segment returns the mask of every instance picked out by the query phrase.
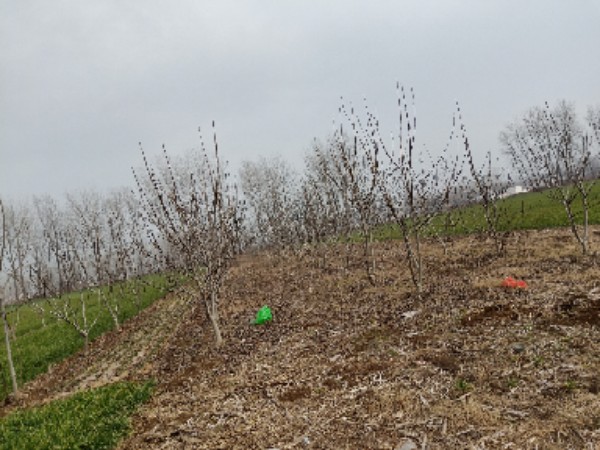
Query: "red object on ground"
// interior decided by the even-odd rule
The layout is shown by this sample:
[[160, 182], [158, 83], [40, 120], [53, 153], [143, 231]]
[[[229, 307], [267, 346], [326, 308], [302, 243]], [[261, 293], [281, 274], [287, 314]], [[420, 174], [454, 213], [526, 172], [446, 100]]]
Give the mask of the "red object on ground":
[[517, 280], [511, 277], [506, 277], [503, 281], [501, 285], [501, 286], [506, 287], [513, 288], [526, 289], [527, 287], [527, 283], [523, 280]]

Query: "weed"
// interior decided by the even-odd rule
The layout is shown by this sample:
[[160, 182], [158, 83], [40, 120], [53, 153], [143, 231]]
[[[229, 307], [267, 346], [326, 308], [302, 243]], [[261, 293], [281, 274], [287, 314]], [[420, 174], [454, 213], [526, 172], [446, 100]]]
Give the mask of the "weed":
[[566, 391], [571, 392], [572, 392], [578, 388], [578, 383], [574, 380], [567, 380], [564, 384], [563, 386]]
[[473, 389], [473, 385], [465, 379], [463, 378], [458, 378], [455, 383], [455, 386], [458, 391], [463, 394], [468, 392], [472, 390]]
[[509, 389], [513, 389], [517, 387], [519, 383], [519, 379], [513, 377], [509, 377], [507, 380], [507, 386]]
[[536, 355], [533, 359], [533, 363], [536, 368], [542, 367], [544, 363], [544, 357], [540, 355]]

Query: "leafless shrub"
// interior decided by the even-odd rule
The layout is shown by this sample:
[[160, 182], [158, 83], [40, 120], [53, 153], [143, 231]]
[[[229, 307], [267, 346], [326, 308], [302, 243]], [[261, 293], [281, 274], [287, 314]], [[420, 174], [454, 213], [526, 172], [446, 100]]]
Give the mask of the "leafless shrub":
[[[547, 103], [542, 107], [531, 108], [521, 119], [508, 125], [499, 137], [505, 152], [523, 180], [535, 189], [546, 189], [549, 197], [559, 201], [563, 206], [573, 235], [579, 244], [584, 255], [589, 252], [589, 194], [593, 183], [588, 181], [594, 136], [584, 133], [577, 119], [573, 106], [561, 100], [554, 109]], [[575, 209], [577, 203], [582, 211], [581, 226]]]
[[383, 220], [380, 217], [382, 201], [380, 187], [381, 174], [379, 156], [380, 147], [378, 141], [373, 138], [373, 131], [378, 130], [378, 122], [374, 115], [365, 107], [366, 120], [364, 124], [352, 106], [348, 107], [343, 102], [339, 111], [350, 129], [346, 132], [342, 123], [339, 130], [335, 132], [331, 143], [333, 156], [338, 163], [337, 176], [339, 189], [344, 191], [343, 195], [351, 207], [357, 222], [357, 227], [363, 242], [363, 262], [369, 282], [374, 283], [374, 261], [372, 253], [372, 228]]
[[163, 146], [162, 165], [157, 168], [151, 165], [143, 149], [144, 172], [134, 172], [139, 194], [139, 199], [148, 228], [148, 235], [173, 269], [184, 270], [193, 281], [200, 294], [199, 299], [203, 304], [214, 331], [217, 346], [221, 346], [222, 338], [219, 322], [219, 294], [232, 258], [240, 249], [244, 216], [236, 188], [229, 183], [229, 174], [225, 172], [219, 156], [216, 133], [213, 133], [213, 153], [209, 154], [201, 138], [202, 146], [200, 153], [189, 155], [187, 160], [172, 162]]
[[[34, 215], [26, 204], [16, 208], [10, 204], [3, 208], [4, 243], [2, 260], [4, 271], [0, 278], [2, 283], [7, 282], [2, 301], [20, 303], [36, 298], [30, 305], [39, 314], [44, 327], [48, 315], [67, 323], [84, 339], [86, 348], [97, 319], [90, 316], [90, 304], [96, 301], [109, 312], [117, 329], [120, 328], [120, 302], [127, 293], [123, 284], [118, 282], [134, 278], [136, 287], [143, 282], [139, 277], [152, 271], [150, 264], [152, 254], [142, 236], [143, 225], [139, 217], [139, 209], [132, 192], [120, 191], [105, 197], [95, 192], [86, 192], [68, 195], [65, 204], [60, 206], [51, 196], [34, 198]], [[11, 329], [14, 335], [18, 321], [20, 308], [15, 310], [16, 321]]]
[[[388, 160], [388, 166], [381, 184], [384, 200], [393, 219], [401, 231], [412, 281], [418, 294], [423, 291], [424, 274], [421, 247], [422, 237], [433, 218], [449, 206], [452, 192], [456, 194], [463, 163], [458, 155], [451, 157], [448, 145], [439, 157], [435, 158], [417, 151], [416, 146], [416, 131], [417, 123], [414, 105], [414, 92], [410, 91], [411, 108], [409, 109], [404, 88], [398, 85], [398, 94], [399, 124], [397, 142], [391, 150], [386, 147], [377, 128], [372, 131], [372, 138], [382, 149]], [[451, 139], [456, 135], [452, 133]]]
[[[39, 243], [44, 246], [37, 254], [38, 258], [34, 259], [35, 269], [31, 271], [31, 280], [37, 291], [43, 293], [44, 301], [44, 307], [38, 301], [32, 304], [43, 313], [47, 313], [70, 326], [84, 339], [84, 349], [87, 353], [91, 333], [98, 320], [97, 316], [92, 319], [88, 316], [88, 305], [90, 301], [90, 293], [83, 290], [88, 287], [96, 287], [90, 266], [94, 264], [89, 262], [86, 257], [99, 243], [94, 235], [83, 238], [84, 232], [59, 209], [55, 201], [48, 197], [43, 199], [35, 199], [34, 201], [40, 222], [44, 231], [43, 238]], [[77, 291], [79, 295], [75, 296], [67, 294]]]
[[[588, 126], [590, 131], [589, 133], [591, 137], [589, 139], [590, 145], [600, 146], [600, 105], [588, 108], [587, 116], [586, 117]], [[591, 154], [590, 163], [589, 178], [596, 179], [600, 178], [600, 152], [596, 147], [596, 151]]]
[[122, 253], [128, 250], [119, 236], [123, 231], [123, 216], [119, 214], [119, 210], [114, 208], [108, 209], [105, 199], [95, 192], [83, 192], [76, 196], [67, 194], [67, 200], [71, 216], [70, 221], [76, 234], [73, 239], [74, 245], [71, 252], [80, 265], [81, 286], [89, 286], [110, 315], [117, 330], [121, 328], [119, 317], [120, 295], [108, 295], [107, 290], [114, 294], [112, 287], [122, 275]]
[[[322, 143], [315, 140], [306, 156], [304, 170], [295, 204], [296, 215], [299, 219], [298, 232], [304, 245], [305, 255], [315, 257], [319, 267], [323, 268], [332, 251], [336, 253], [343, 252], [346, 269], [350, 261], [350, 254], [349, 250], [351, 234], [357, 227], [357, 220], [350, 201], [347, 181], [334, 138], [330, 137], [328, 142]], [[344, 242], [345, 246], [331, 245], [339, 242]]]
[[246, 231], [249, 236], [250, 243], [259, 248], [289, 248], [302, 240], [302, 233], [299, 229], [300, 223], [296, 202], [299, 196], [295, 174], [289, 166], [279, 158], [268, 159], [262, 158], [255, 162], [245, 161], [239, 172], [240, 186], [244, 196], [244, 200], [248, 208], [248, 227]]
[[596, 140], [600, 140], [600, 105], [596, 105], [598, 106], [588, 108], [587, 117], [586, 116], [589, 127], [592, 129], [593, 134], [596, 136]]
[[508, 221], [508, 215], [506, 211], [500, 207], [499, 201], [504, 197], [511, 180], [510, 174], [504, 176], [504, 171], [494, 170], [492, 164], [493, 160], [491, 152], [487, 152], [484, 163], [481, 167], [476, 166], [475, 160], [462, 118], [458, 107], [458, 117], [462, 134], [461, 138], [464, 143], [465, 155], [471, 177], [474, 184], [477, 196], [476, 201], [482, 206], [486, 227], [485, 232], [491, 239], [494, 244], [496, 253], [500, 254], [504, 252], [507, 239], [507, 233], [500, 231], [501, 220]]
[[302, 205], [304, 225], [308, 242], [324, 242], [330, 239], [348, 238], [352, 230], [356, 228], [356, 221], [349, 196], [348, 181], [336, 145], [335, 140], [332, 136], [326, 144], [315, 141], [305, 161], [305, 168], [302, 183]]
[[501, 223], [509, 220], [508, 213], [500, 206], [500, 200], [505, 197], [509, 183], [503, 179], [503, 173], [494, 173], [492, 165], [492, 157], [491, 152], [487, 152], [485, 161], [482, 167], [476, 167], [474, 162], [469, 143], [465, 140], [465, 146], [467, 150], [467, 159], [472, 178], [475, 184], [478, 194], [478, 203], [482, 206], [485, 222], [485, 232], [494, 244], [496, 253], [501, 254], [504, 252], [507, 240], [508, 234], [500, 230]]
[[[340, 116], [344, 120], [327, 145], [315, 145], [307, 163], [302, 189], [304, 199], [302, 209], [305, 213], [308, 240], [317, 241], [323, 239], [323, 232], [336, 235], [358, 232], [363, 242], [363, 259], [369, 280], [374, 283], [374, 266], [371, 251], [372, 233], [375, 226], [392, 222], [399, 227], [404, 243], [406, 256], [415, 288], [420, 293], [423, 288], [423, 265], [421, 255], [421, 239], [434, 217], [447, 209], [458, 196], [458, 181], [462, 173], [464, 162], [459, 153], [451, 157], [448, 146], [437, 159], [424, 152], [417, 153], [415, 146], [416, 116], [408, 107], [404, 90], [398, 86], [399, 128], [397, 143], [388, 148], [381, 136], [378, 119], [366, 106], [362, 114], [343, 104], [340, 108]], [[453, 138], [458, 140], [459, 134], [453, 132]]]
[[5, 304], [4, 292], [4, 288], [2, 280], [3, 270], [3, 264], [5, 253], [7, 238], [7, 228], [4, 204], [0, 198], [0, 220], [2, 221], [0, 245], [0, 312], [2, 319], [4, 331], [5, 345], [7, 354], [7, 358], [12, 385], [13, 393], [17, 394], [18, 390], [18, 386], [16, 378], [16, 373], [12, 355], [12, 348], [10, 340], [10, 331]]
[[27, 260], [30, 249], [32, 228], [32, 218], [29, 210], [25, 204], [19, 207], [9, 204], [4, 206], [5, 236], [5, 270], [8, 284], [12, 289], [12, 294], [13, 302], [25, 301], [29, 296], [29, 291], [26, 274]]
[[117, 296], [122, 298], [128, 293], [123, 290], [128, 287], [134, 296], [134, 302], [139, 313], [141, 306], [141, 292], [148, 284], [142, 277], [147, 274], [153, 273], [161, 269], [155, 263], [154, 255], [145, 237], [145, 227], [142, 214], [135, 194], [127, 189], [113, 192], [104, 202], [104, 209], [106, 216], [106, 223], [110, 237], [110, 247], [112, 255], [111, 269], [109, 273], [110, 279], [115, 281], [128, 282], [117, 284], [119, 292]]

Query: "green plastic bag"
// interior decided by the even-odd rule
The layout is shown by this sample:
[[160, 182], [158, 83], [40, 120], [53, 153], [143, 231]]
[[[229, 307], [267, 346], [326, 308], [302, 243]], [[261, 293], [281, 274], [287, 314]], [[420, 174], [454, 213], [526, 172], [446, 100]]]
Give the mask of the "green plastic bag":
[[265, 305], [257, 312], [256, 318], [254, 322], [252, 322], [256, 325], [260, 325], [272, 320], [272, 315], [271, 311], [269, 307]]

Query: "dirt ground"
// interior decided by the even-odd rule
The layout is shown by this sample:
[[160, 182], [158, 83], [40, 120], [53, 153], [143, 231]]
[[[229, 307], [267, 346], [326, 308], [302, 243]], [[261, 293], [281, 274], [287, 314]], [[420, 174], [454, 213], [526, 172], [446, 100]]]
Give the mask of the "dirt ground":
[[[427, 449], [600, 449], [600, 255], [581, 256], [568, 230], [518, 232], [510, 236], [506, 255], [496, 256], [491, 242], [475, 237], [429, 242], [423, 247], [427, 286], [420, 298], [413, 292], [400, 241], [375, 244], [375, 284], [368, 282], [358, 251], [347, 259], [344, 248], [306, 249], [296, 255], [247, 255], [239, 259], [228, 277], [221, 308], [225, 345], [215, 350], [211, 329], [200, 307], [194, 308], [188, 294], [175, 293], [160, 301], [124, 327], [122, 333], [112, 333], [93, 343], [89, 356], [77, 355], [28, 385], [17, 405], [28, 405], [121, 379], [157, 379], [156, 395], [134, 416], [132, 436], [122, 443], [121, 449]], [[255, 313], [264, 304], [273, 310], [273, 322], [260, 326], [250, 325]], [[507, 275], [527, 281], [528, 289], [513, 289], [499, 286]], [[592, 248], [598, 248], [600, 229], [594, 229]]]

